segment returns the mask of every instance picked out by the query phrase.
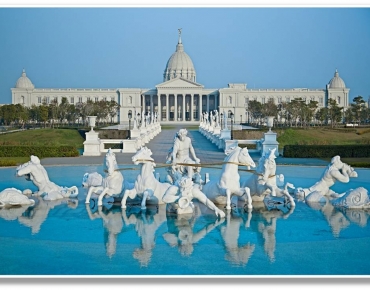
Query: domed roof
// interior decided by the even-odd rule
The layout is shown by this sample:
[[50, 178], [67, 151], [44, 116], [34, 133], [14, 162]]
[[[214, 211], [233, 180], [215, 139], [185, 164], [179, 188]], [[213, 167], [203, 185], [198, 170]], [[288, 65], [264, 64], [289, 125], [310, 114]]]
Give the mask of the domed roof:
[[15, 88], [20, 88], [33, 89], [34, 87], [34, 86], [31, 81], [26, 75], [25, 69], [23, 69], [22, 76], [17, 80]]
[[179, 29], [179, 38], [175, 53], [172, 54], [167, 63], [164, 73], [164, 82], [174, 78], [181, 77], [187, 79], [191, 81], [196, 82], [196, 74], [193, 63], [191, 59], [188, 54], [184, 52], [184, 48], [181, 39], [181, 29]]
[[345, 88], [345, 84], [343, 80], [339, 76], [339, 74], [337, 70], [336, 69], [334, 76], [330, 81], [329, 84], [329, 88]]

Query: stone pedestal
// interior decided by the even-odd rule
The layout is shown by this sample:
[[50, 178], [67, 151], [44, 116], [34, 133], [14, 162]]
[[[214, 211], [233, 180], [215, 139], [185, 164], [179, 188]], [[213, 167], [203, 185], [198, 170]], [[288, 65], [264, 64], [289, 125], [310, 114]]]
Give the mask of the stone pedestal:
[[132, 139], [136, 138], [140, 136], [140, 129], [132, 129], [131, 131], [130, 129], [130, 133], [131, 139]]
[[86, 141], [82, 144], [84, 144], [84, 151], [83, 155], [86, 156], [100, 156], [100, 141], [98, 137], [98, 133], [92, 130], [87, 133], [86, 134]]
[[220, 131], [220, 139], [231, 139], [231, 130], [227, 129], [224, 129]]
[[279, 155], [278, 150], [278, 145], [279, 143], [277, 141], [277, 133], [273, 132], [271, 130], [264, 134], [264, 139], [262, 143], [262, 147], [261, 154], [262, 157], [265, 153], [269, 153], [269, 151], [275, 148], [275, 156], [277, 156]]

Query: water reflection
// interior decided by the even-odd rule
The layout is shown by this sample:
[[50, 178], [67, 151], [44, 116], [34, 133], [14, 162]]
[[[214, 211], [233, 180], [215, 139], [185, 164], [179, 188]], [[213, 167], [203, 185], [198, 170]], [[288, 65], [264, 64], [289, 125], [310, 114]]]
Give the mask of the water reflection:
[[198, 204], [194, 204], [194, 212], [191, 214], [184, 214], [176, 216], [168, 216], [167, 219], [168, 232], [162, 235], [163, 237], [168, 244], [172, 247], [178, 247], [179, 253], [183, 256], [189, 256], [193, 253], [194, 249], [194, 244], [198, 243], [202, 239], [209, 233], [219, 225], [224, 222], [224, 218], [218, 219], [214, 222], [207, 224], [199, 230], [195, 231], [194, 227], [198, 218], [201, 216], [201, 212], [200, 208]]
[[103, 223], [104, 232], [104, 236], [106, 251], [107, 256], [111, 258], [116, 252], [117, 242], [117, 238], [118, 234], [122, 232], [123, 226], [123, 222], [120, 210], [118, 211], [108, 210], [100, 206], [95, 208], [91, 209], [89, 204], [86, 204], [86, 210], [90, 219], [93, 220], [100, 218], [102, 219]]
[[140, 238], [141, 239], [141, 243], [140, 247], [136, 248], [133, 253], [133, 257], [138, 260], [141, 266], [144, 267], [148, 266], [152, 256], [152, 252], [155, 246], [156, 234], [158, 229], [166, 220], [166, 208], [164, 204], [159, 206], [147, 206], [146, 210], [142, 210], [138, 207], [133, 207], [130, 209], [122, 209], [122, 216], [126, 226], [133, 225], [135, 226], [135, 230]]
[[75, 199], [62, 199], [51, 201], [47, 201], [40, 197], [34, 196], [32, 197], [35, 201], [35, 205], [31, 206], [19, 206], [7, 208], [0, 209], [0, 217], [6, 220], [14, 220], [18, 219], [19, 223], [23, 225], [31, 228], [32, 234], [36, 234], [40, 231], [42, 223], [46, 220], [50, 210], [55, 208], [55, 207], [63, 204], [67, 204], [70, 209], [76, 209], [78, 205], [78, 201]]
[[323, 197], [320, 202], [308, 202], [306, 203], [309, 207], [322, 213], [331, 228], [333, 236], [337, 238], [340, 236], [341, 231], [349, 227], [353, 223], [361, 227], [366, 227], [367, 223], [370, 213], [370, 209], [353, 209], [337, 208], [332, 205], [330, 201], [327, 197]]
[[225, 259], [233, 264], [243, 266], [247, 264], [249, 260], [255, 249], [255, 244], [247, 243], [245, 245], [239, 246], [239, 241], [240, 231], [243, 230], [248, 229], [250, 226], [252, 215], [252, 210], [248, 208], [247, 212], [242, 209], [238, 209], [234, 208], [232, 211], [228, 211], [226, 215], [226, 221], [221, 227], [221, 235], [223, 240], [226, 253], [225, 255]]

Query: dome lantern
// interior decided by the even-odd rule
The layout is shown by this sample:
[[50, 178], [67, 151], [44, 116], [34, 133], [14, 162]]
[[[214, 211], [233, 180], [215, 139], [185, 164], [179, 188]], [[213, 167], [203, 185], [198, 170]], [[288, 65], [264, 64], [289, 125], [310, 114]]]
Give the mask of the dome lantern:
[[183, 29], [179, 29], [179, 37], [175, 53], [172, 54], [167, 63], [164, 73], [164, 77], [163, 81], [167, 81], [177, 77], [181, 77], [189, 80], [196, 83], [196, 74], [193, 63], [190, 57], [185, 53], [181, 38], [181, 30]]

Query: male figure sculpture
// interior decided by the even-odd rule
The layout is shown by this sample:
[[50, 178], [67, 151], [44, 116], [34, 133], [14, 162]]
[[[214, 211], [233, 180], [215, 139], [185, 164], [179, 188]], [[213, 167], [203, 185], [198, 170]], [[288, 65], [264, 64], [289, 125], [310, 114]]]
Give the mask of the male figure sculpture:
[[[192, 165], [181, 165], [178, 167], [177, 163], [196, 164], [200, 164], [200, 159], [197, 158], [190, 138], [187, 135], [187, 129], [180, 129], [175, 139], [172, 154], [172, 164], [173, 168], [180, 168], [181, 172], [185, 173], [184, 169], [186, 169], [187, 176], [192, 179], [194, 173], [194, 169]], [[189, 156], [189, 152], [193, 158], [193, 159]]]

